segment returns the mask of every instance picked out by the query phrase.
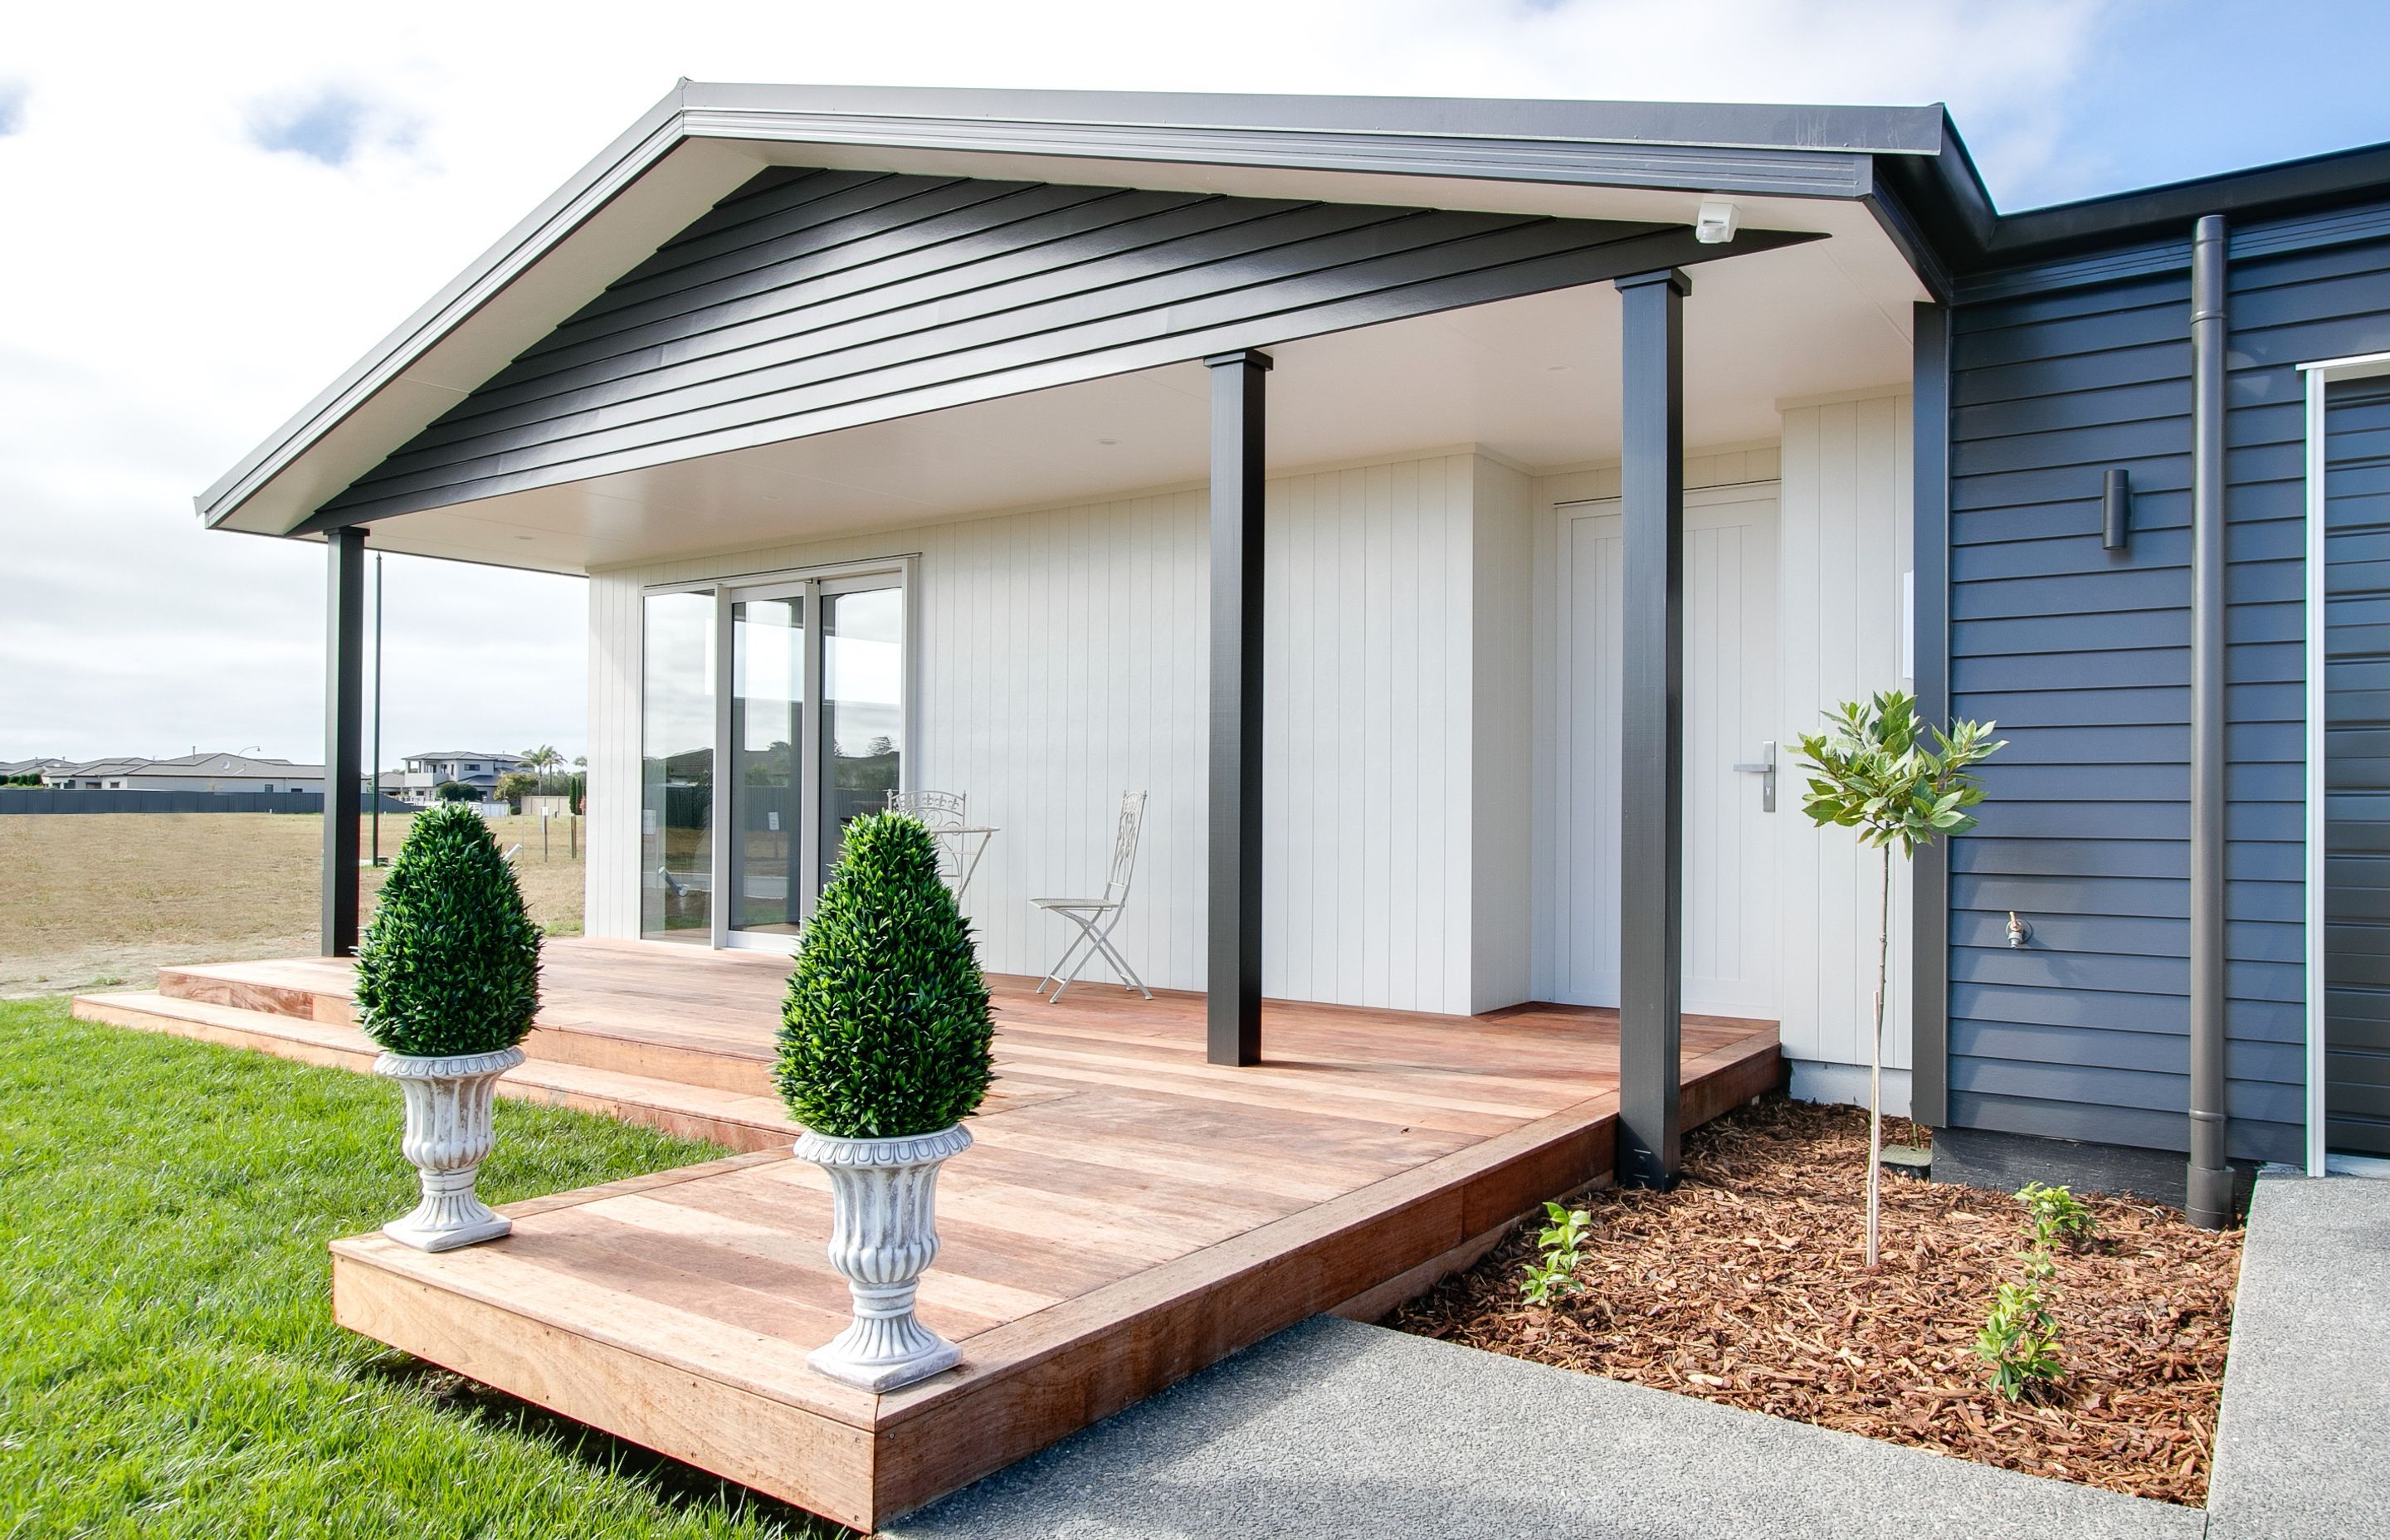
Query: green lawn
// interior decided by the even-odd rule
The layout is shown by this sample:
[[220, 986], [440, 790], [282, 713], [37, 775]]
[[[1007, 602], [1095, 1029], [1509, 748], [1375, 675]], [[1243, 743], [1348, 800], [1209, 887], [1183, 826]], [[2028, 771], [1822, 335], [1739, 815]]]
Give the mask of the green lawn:
[[[328, 1238], [366, 1230], [410, 1206], [413, 1177], [398, 1153], [395, 1090], [367, 1076], [70, 1020], [61, 1000], [0, 1003], [0, 1540], [49, 1535], [739, 1536], [837, 1534], [833, 1527], [343, 1332], [329, 1319]], [[722, 1150], [601, 1117], [506, 1101], [482, 1191], [499, 1202], [707, 1159]]]

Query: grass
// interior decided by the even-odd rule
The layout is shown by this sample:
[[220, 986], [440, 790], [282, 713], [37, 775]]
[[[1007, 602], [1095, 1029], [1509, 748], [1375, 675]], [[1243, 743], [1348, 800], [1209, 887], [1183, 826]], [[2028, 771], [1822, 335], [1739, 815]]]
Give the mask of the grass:
[[[72, 1020], [57, 999], [0, 1004], [0, 1538], [47, 1536], [835, 1536], [835, 1527], [342, 1331], [329, 1319], [328, 1239], [370, 1229], [411, 1204], [413, 1177], [398, 1153], [399, 1104], [393, 1088], [367, 1076]], [[714, 1157], [717, 1148], [589, 1114], [502, 1101], [499, 1145], [482, 1184], [493, 1201], [544, 1194]]]
[[[109, 987], [150, 988], [159, 965], [309, 955], [317, 950], [322, 817], [255, 814], [124, 814], [0, 816], [0, 999]], [[582, 931], [584, 863], [568, 853], [566, 829], [552, 827], [545, 849], [537, 818], [507, 817], [493, 821], [502, 849], [522, 845], [514, 864], [534, 919], [554, 935]], [[381, 833], [384, 856], [394, 854], [413, 815], [384, 814]], [[360, 874], [367, 916], [384, 872], [368, 868]]]

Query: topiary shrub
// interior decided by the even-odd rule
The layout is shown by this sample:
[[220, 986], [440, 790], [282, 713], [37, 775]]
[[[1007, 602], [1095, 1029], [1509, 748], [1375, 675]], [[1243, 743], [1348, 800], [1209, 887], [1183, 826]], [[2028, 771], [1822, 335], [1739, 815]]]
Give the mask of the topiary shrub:
[[830, 1137], [880, 1138], [926, 1135], [952, 1126], [977, 1110], [992, 1081], [992, 1020], [988, 993], [965, 919], [939, 874], [935, 841], [919, 819], [889, 812], [861, 816], [846, 826], [844, 849], [800, 943], [778, 1036], [777, 1081], [793, 1118], [811, 1131]]
[[444, 803], [418, 815], [392, 866], [358, 952], [356, 1000], [362, 1028], [387, 1052], [411, 1056], [459, 1056], [495, 1052], [519, 1044], [528, 1032], [538, 1006], [540, 930], [530, 919], [515, 877], [484, 820], [469, 807]]

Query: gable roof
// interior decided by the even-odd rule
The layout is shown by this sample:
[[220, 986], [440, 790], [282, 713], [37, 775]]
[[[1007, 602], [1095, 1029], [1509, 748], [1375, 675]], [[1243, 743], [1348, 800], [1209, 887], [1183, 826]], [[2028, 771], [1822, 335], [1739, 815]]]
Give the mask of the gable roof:
[[1066, 181], [1102, 181], [1101, 168], [1175, 166], [1207, 183], [1234, 167], [1309, 180], [1318, 197], [1341, 182], [1492, 181], [1672, 193], [1664, 218], [1689, 220], [1685, 193], [1850, 199], [1869, 196], [1872, 155], [1937, 155], [1950, 135], [1940, 108], [1849, 108], [692, 84], [683, 83], [399, 327], [196, 499], [206, 524], [286, 533], [758, 172], [801, 145], [807, 163], [852, 162], [893, 171], [973, 166], [969, 175], [1034, 172]]
[[[1686, 221], [1698, 197], [1860, 203], [1932, 292], [1947, 295], [1965, 275], [2171, 230], [2198, 212], [2282, 212], [2318, 206], [2390, 179], [2390, 148], [2378, 148], [2020, 214], [1998, 215], [1947, 113], [1940, 107], [1857, 107], [1075, 92], [694, 83], [684, 81], [512, 230], [195, 501], [207, 525], [288, 534], [766, 166], [779, 164], [1203, 190], [1268, 191], [1343, 202], [1417, 200], [1436, 207], [1490, 207], [1480, 188], [1606, 189], [1609, 201], [1590, 216]], [[1451, 188], [1448, 203], [1423, 190]]]

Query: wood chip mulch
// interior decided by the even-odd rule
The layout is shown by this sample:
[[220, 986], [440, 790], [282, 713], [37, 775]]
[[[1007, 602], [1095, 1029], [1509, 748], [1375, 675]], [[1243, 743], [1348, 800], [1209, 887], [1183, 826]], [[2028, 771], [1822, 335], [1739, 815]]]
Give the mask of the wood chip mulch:
[[[2019, 1281], [2027, 1236], [2024, 1207], [2010, 1194], [1885, 1176], [1880, 1271], [1863, 1270], [1866, 1113], [1768, 1097], [1689, 1135], [1683, 1184], [1673, 1193], [1602, 1190], [1574, 1199], [1594, 1220], [1576, 1292], [1549, 1308], [1523, 1303], [1518, 1283], [1540, 1226], [1530, 1226], [1385, 1324], [1419, 1334], [2119, 1493], [2190, 1505], [2204, 1502], [2241, 1251], [2240, 1233], [2197, 1230], [2176, 1211], [2138, 1201], [2088, 1198], [2098, 1237], [2059, 1254], [2051, 1298], [2065, 1377], [2036, 1399], [2013, 1404], [1995, 1393], [1972, 1344], [2000, 1280]], [[1888, 1118], [1886, 1143], [1922, 1143], [1926, 1131]]]

